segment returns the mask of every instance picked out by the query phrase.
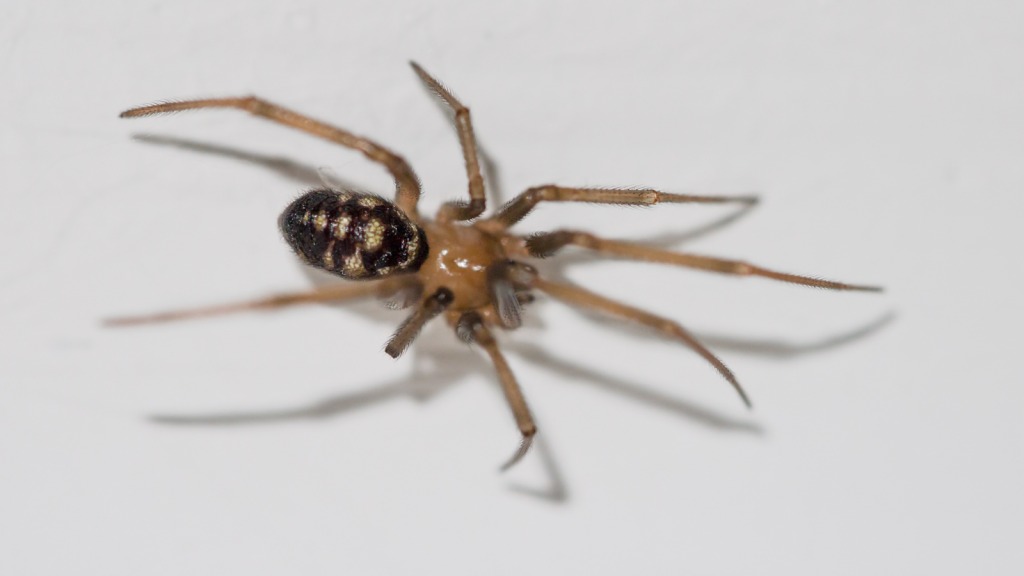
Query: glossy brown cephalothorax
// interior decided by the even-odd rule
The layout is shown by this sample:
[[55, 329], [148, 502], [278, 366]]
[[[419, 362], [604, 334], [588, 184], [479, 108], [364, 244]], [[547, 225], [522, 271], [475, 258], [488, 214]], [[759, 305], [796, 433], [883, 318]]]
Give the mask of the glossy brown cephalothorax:
[[490, 358], [524, 441], [503, 469], [515, 464], [527, 451], [537, 430], [522, 393], [492, 333], [492, 328], [513, 329], [520, 326], [524, 305], [532, 301], [534, 289], [570, 304], [638, 322], [681, 342], [703, 357], [731, 384], [749, 407], [749, 400], [730, 370], [679, 324], [574, 286], [544, 280], [526, 260], [548, 257], [569, 244], [618, 257], [683, 266], [734, 275], [753, 275], [809, 286], [838, 290], [880, 291], [877, 287], [852, 285], [772, 271], [739, 261], [670, 252], [637, 244], [604, 239], [586, 232], [563, 230], [523, 237], [509, 231], [540, 202], [582, 202], [625, 205], [650, 205], [662, 203], [736, 203], [752, 205], [758, 200], [750, 196], [698, 196], [632, 189], [580, 188], [546, 185], [528, 189], [492, 215], [481, 218], [486, 207], [484, 186], [469, 110], [416, 63], [410, 63], [420, 78], [453, 111], [469, 180], [469, 200], [445, 203], [432, 221], [416, 212], [421, 186], [405, 159], [372, 141], [254, 97], [169, 102], [127, 110], [121, 117], [134, 117], [201, 108], [237, 108], [359, 151], [389, 171], [397, 183], [394, 203], [377, 196], [324, 187], [306, 192], [285, 209], [278, 224], [288, 243], [305, 263], [356, 282], [236, 304], [109, 320], [109, 324], [122, 325], [179, 319], [236, 311], [274, 308], [301, 303], [349, 300], [374, 296], [400, 302], [413, 310], [386, 345], [385, 351], [397, 359], [428, 321], [442, 314], [461, 339], [479, 345]]

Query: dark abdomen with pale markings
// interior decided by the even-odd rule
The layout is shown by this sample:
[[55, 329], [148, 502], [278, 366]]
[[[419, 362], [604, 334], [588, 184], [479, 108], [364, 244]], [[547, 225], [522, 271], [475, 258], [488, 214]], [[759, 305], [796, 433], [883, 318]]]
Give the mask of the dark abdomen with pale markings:
[[377, 196], [326, 189], [308, 191], [289, 205], [279, 218], [279, 226], [287, 242], [303, 260], [311, 265], [346, 278], [356, 280], [383, 278], [387, 275], [418, 271], [429, 252], [425, 232], [393, 204]]

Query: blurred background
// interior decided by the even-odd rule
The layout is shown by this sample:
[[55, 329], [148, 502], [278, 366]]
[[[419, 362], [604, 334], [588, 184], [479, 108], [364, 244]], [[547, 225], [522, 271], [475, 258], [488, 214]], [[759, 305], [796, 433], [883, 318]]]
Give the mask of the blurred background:
[[[99, 3], [8, 0], [0, 5], [0, 570], [8, 574], [623, 574], [1012, 574], [1024, 568], [1022, 432], [1020, 219], [1024, 199], [1024, 5], [1018, 2], [613, 2], [111, 1]], [[129, 329], [104, 329], [101, 319], [295, 292], [326, 280], [302, 267], [278, 235], [275, 217], [327, 167], [353, 187], [389, 195], [391, 178], [361, 155], [235, 111], [207, 111], [127, 121], [116, 118], [123, 109], [160, 100], [255, 94], [372, 138], [406, 156], [424, 183], [423, 212], [466, 194], [465, 172], [453, 127], [406, 63], [414, 58], [469, 105], [487, 165], [492, 207], [532, 185], [641, 186], [676, 192], [761, 195], [758, 208], [670, 205], [646, 209], [546, 204], [519, 225], [522, 232], [574, 228], [836, 280], [886, 286], [883, 294], [840, 293], [633, 262], [600, 260], [570, 249], [542, 271], [678, 321], [704, 340], [735, 372], [755, 403], [749, 412], [715, 371], [678, 343], [539, 298], [521, 331], [498, 335], [542, 430], [534, 451], [507, 474], [497, 470], [519, 438], [488, 361], [437, 323], [397, 362], [380, 351], [405, 314], [376, 305], [312, 306]]]

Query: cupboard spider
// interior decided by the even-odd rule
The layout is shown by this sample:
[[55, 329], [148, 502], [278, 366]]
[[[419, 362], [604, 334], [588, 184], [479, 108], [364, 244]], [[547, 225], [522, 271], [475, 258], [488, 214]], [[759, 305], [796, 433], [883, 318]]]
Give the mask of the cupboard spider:
[[492, 328], [511, 330], [520, 326], [523, 306], [532, 301], [534, 289], [569, 304], [634, 321], [682, 342], [710, 363], [733, 387], [749, 408], [750, 401], [731, 371], [680, 324], [577, 287], [545, 280], [523, 259], [544, 258], [571, 244], [603, 254], [743, 276], [759, 276], [791, 283], [836, 290], [881, 291], [878, 287], [853, 285], [772, 271], [743, 262], [666, 251], [631, 243], [604, 239], [586, 232], [562, 230], [520, 237], [509, 230], [542, 202], [582, 202], [625, 205], [652, 205], [662, 203], [725, 203], [756, 204], [756, 196], [699, 196], [667, 193], [646, 189], [576, 188], [550, 184], [530, 188], [486, 218], [479, 218], [486, 209], [485, 192], [469, 110], [443, 85], [413, 62], [409, 63], [420, 78], [453, 112], [468, 176], [469, 201], [446, 202], [432, 221], [417, 212], [421, 184], [405, 159], [374, 142], [252, 96], [171, 102], [130, 109], [119, 116], [126, 118], [204, 108], [236, 108], [356, 150], [385, 168], [396, 180], [396, 195], [393, 203], [378, 196], [323, 187], [306, 192], [287, 207], [277, 221], [284, 238], [305, 263], [355, 282], [241, 303], [108, 320], [107, 325], [141, 324], [239, 311], [277, 308], [303, 303], [352, 300], [374, 296], [389, 299], [414, 309], [386, 344], [385, 352], [396, 359], [406, 350], [425, 324], [441, 314], [462, 340], [479, 345], [491, 359], [523, 440], [502, 471], [514, 465], [527, 453], [537, 429], [521, 391], [493, 335]]

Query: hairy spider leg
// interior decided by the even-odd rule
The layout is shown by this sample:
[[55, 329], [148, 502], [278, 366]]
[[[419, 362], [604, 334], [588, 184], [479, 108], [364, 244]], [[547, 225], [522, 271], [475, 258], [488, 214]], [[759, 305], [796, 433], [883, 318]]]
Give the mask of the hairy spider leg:
[[514, 455], [500, 468], [503, 472], [518, 462], [528, 452], [537, 430], [535, 423], [518, 384], [491, 332], [477, 312], [467, 312], [458, 320], [457, 333], [466, 340], [477, 343], [485, 350], [495, 367], [503, 392], [512, 411], [518, 428], [522, 436], [522, 441]]
[[773, 271], [743, 262], [682, 253], [677, 253], [626, 242], [604, 239], [586, 232], [563, 230], [538, 234], [525, 239], [525, 246], [531, 256], [545, 258], [567, 245], [574, 245], [601, 252], [636, 260], [675, 265], [727, 274], [743, 276], [758, 276], [796, 284], [835, 290], [880, 292], [882, 287], [855, 285]]
[[449, 89], [414, 62], [410, 61], [412, 68], [433, 93], [439, 97], [453, 112], [457, 131], [464, 157], [469, 184], [470, 203], [458, 201], [445, 203], [437, 215], [438, 222], [471, 220], [481, 215], [486, 207], [485, 188], [477, 154], [477, 148], [469, 109], [456, 99]]
[[748, 205], [756, 204], [759, 199], [755, 196], [705, 196], [665, 193], [649, 189], [585, 188], [564, 187], [553, 185], [544, 185], [528, 189], [503, 206], [497, 213], [481, 223], [490, 231], [497, 232], [507, 229], [525, 217], [539, 202], [586, 202], [604, 204], [633, 205], [652, 205], [662, 203], [740, 203]]
[[121, 118], [126, 118], [204, 108], [235, 108], [325, 139], [361, 152], [371, 160], [385, 167], [396, 180], [396, 205], [412, 218], [417, 218], [417, 203], [421, 192], [418, 180], [412, 169], [401, 156], [366, 138], [357, 136], [347, 131], [313, 119], [253, 96], [232, 98], [206, 99], [164, 103], [134, 108], [121, 113]]
[[668, 336], [681, 341], [696, 352], [708, 362], [732, 385], [748, 408], [753, 405], [731, 371], [712, 353], [678, 323], [606, 298], [580, 288], [564, 284], [549, 282], [535, 275], [532, 286], [563, 302], [584, 308], [594, 309], [629, 320], [633, 320], [650, 327]]
[[406, 279], [402, 278], [390, 278], [382, 280], [322, 287], [313, 291], [282, 294], [256, 300], [145, 315], [111, 318], [103, 321], [105, 326], [126, 326], [198, 318], [247, 311], [275, 309], [300, 304], [346, 301], [374, 296], [385, 297], [396, 292]]

